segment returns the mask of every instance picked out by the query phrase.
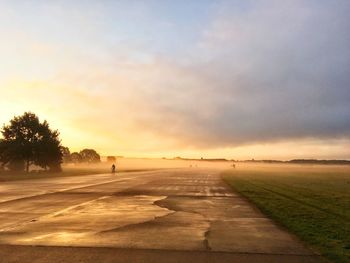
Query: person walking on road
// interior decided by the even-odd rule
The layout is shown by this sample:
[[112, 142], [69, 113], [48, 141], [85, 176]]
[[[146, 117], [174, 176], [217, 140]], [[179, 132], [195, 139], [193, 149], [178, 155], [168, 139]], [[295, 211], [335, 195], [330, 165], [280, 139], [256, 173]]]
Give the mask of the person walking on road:
[[113, 163], [111, 168], [113, 175], [116, 171], [116, 167], [115, 164], [114, 165]]

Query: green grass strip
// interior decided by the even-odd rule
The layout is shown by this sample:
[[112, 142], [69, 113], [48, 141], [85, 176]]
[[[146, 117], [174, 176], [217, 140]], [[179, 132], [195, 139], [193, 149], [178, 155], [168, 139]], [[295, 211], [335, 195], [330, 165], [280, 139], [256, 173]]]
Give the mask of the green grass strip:
[[338, 176], [344, 180], [334, 180], [325, 188], [326, 180], [331, 180], [325, 175], [314, 176], [314, 174], [295, 174], [295, 176], [285, 175], [272, 175], [265, 172], [253, 171], [250, 172], [228, 171], [223, 174], [223, 179], [238, 192], [254, 203], [262, 212], [288, 229], [327, 258], [335, 262], [343, 263], [350, 262], [350, 218], [349, 203], [350, 191], [344, 191], [344, 185], [349, 187], [348, 181], [349, 177], [342, 175]]

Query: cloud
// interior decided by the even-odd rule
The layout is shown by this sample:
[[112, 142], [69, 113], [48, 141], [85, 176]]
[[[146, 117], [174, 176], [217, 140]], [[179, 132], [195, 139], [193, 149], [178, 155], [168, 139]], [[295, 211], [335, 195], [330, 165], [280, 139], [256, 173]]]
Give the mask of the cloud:
[[[1, 111], [9, 108], [13, 109], [7, 118], [20, 111], [30, 109], [57, 123], [66, 143], [76, 148], [80, 145], [89, 145], [110, 153], [116, 148], [123, 151], [139, 152], [184, 150], [230, 148], [266, 144], [277, 145], [291, 142], [307, 140], [334, 144], [337, 139], [341, 145], [350, 134], [350, 50], [349, 18], [350, 4], [347, 0], [327, 1], [272, 0], [262, 1], [222, 1], [214, 6], [206, 23], [186, 32], [187, 39], [180, 41], [185, 48], [180, 48], [173, 52], [167, 45], [178, 36], [167, 32], [167, 41], [163, 40], [163, 31], [152, 30], [152, 38], [137, 34], [143, 27], [134, 20], [131, 26], [122, 26], [129, 18], [124, 15], [117, 26], [111, 26], [112, 18], [108, 12], [103, 15], [103, 5], [99, 6], [97, 13], [90, 9], [88, 16], [80, 15], [77, 19], [73, 9], [68, 15], [60, 8], [53, 13], [50, 25], [57, 25], [57, 21], [69, 21], [69, 29], [66, 33], [68, 22], [64, 22], [53, 31], [43, 26], [45, 30], [32, 26], [27, 31], [13, 25], [13, 34], [2, 43], [0, 56], [11, 62], [2, 73], [0, 83], [3, 95]], [[149, 30], [155, 22], [154, 18], [148, 20], [150, 8], [146, 8], [147, 13], [143, 19]], [[177, 32], [181, 31], [176, 24], [176, 19], [172, 19], [171, 26]], [[87, 5], [79, 6], [85, 12]], [[163, 52], [156, 52], [159, 45]], [[49, 10], [45, 17], [51, 17]]]
[[237, 13], [233, 12], [237, 3], [230, 1], [218, 14], [211, 27], [205, 30], [197, 50], [193, 50], [191, 63], [185, 66], [179, 61], [158, 64], [159, 74], [154, 77], [151, 71], [147, 76], [153, 76], [152, 93], [144, 97], [149, 103], [151, 111], [142, 121], [157, 132], [171, 136], [176, 136], [186, 144], [190, 143], [196, 147], [231, 146], [261, 142], [302, 138], [321, 138], [348, 137], [350, 133], [350, 106], [350, 71], [350, 36], [348, 32], [350, 21], [347, 14], [350, 9], [350, 3], [337, 0], [337, 4], [317, 1], [254, 1], [245, 12]]

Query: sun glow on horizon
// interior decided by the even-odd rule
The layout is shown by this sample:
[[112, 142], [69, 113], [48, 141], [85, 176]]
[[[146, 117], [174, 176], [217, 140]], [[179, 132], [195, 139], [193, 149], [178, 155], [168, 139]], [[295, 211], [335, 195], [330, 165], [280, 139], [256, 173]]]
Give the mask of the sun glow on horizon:
[[73, 151], [92, 147], [104, 155], [121, 155], [133, 157], [168, 157], [248, 159], [290, 159], [297, 158], [350, 159], [349, 86], [350, 81], [348, 70], [350, 37], [348, 32], [350, 4], [344, 3], [339, 7], [334, 4], [288, 0], [285, 4], [273, 0], [249, 4], [238, 1], [219, 1], [215, 4], [210, 1], [192, 2], [156, 2], [131, 4], [126, 1], [108, 2], [63, 1], [59, 3], [41, 2], [16, 3], [6, 2], [0, 3], [0, 32], [4, 37], [0, 43], [0, 124], [5, 124], [15, 115], [30, 111], [47, 120], [51, 127], [60, 131], [62, 143]]

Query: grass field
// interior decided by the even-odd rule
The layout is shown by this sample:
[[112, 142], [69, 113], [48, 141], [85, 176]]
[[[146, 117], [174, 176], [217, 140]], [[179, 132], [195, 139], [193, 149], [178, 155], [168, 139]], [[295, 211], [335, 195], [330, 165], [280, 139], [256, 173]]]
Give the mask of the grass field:
[[235, 169], [224, 172], [222, 177], [237, 191], [257, 205], [265, 214], [287, 228], [327, 258], [335, 262], [350, 262], [350, 166], [318, 166], [274, 165], [246, 166], [243, 164]]

